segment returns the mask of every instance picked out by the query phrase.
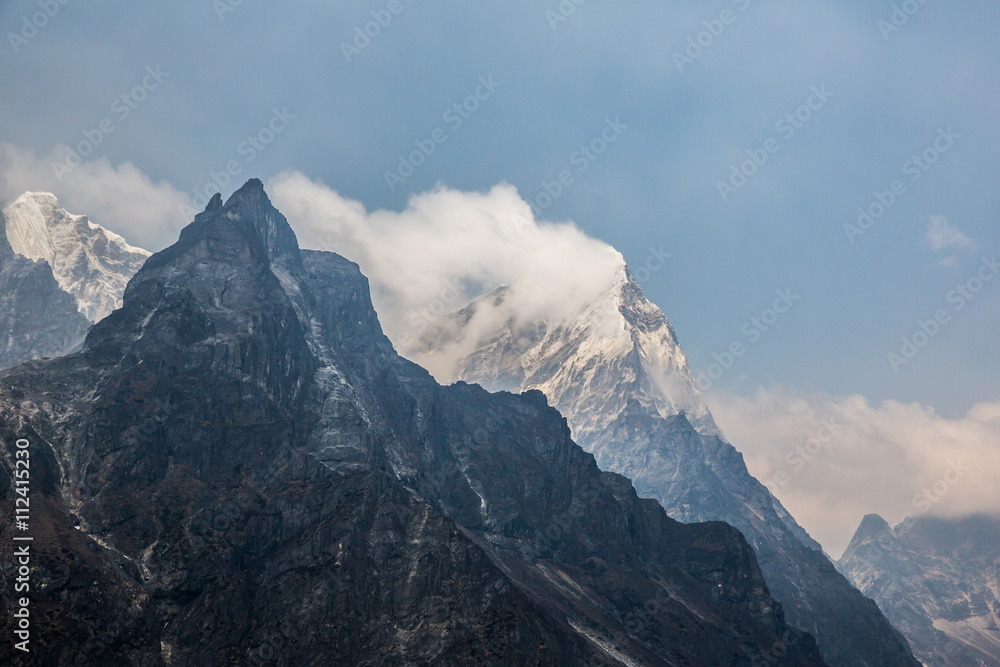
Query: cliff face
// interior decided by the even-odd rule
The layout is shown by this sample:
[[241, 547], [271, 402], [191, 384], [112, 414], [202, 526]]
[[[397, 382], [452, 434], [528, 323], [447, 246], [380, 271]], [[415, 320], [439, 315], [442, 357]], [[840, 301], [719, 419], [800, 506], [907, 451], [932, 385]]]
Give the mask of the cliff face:
[[[669, 519], [655, 501], [639, 499], [626, 478], [599, 471], [593, 457], [572, 443], [566, 423], [539, 392], [495, 395], [465, 383], [442, 388], [422, 369], [398, 357], [381, 331], [359, 268], [336, 254], [301, 252], [286, 221], [271, 205], [258, 181], [251, 181], [224, 204], [216, 197], [172, 246], [150, 258], [124, 291], [124, 306], [93, 327], [82, 352], [57, 360], [32, 362], [0, 374], [0, 563], [10, 564], [14, 440], [31, 442], [31, 495], [33, 655], [26, 659], [5, 642], [0, 649], [3, 664], [187, 665], [258, 664], [822, 665], [813, 638], [788, 627], [765, 585], [752, 550], [735, 529], [722, 523], [683, 525]], [[0, 595], [7, 612], [13, 607], [9, 576], [2, 577]], [[4, 613], [3, 632], [12, 632], [10, 613]]]

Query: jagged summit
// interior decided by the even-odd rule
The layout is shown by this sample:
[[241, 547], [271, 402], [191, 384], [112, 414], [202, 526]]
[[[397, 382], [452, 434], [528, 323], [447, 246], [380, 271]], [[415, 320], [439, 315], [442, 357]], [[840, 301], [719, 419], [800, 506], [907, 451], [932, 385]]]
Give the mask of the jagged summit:
[[284, 216], [274, 207], [264, 190], [263, 183], [258, 179], [254, 178], [249, 180], [223, 203], [219, 192], [214, 195], [203, 212], [181, 231], [179, 242], [156, 255], [149, 262], [158, 266], [197, 245], [203, 253], [216, 254], [228, 248], [228, 252], [239, 254], [245, 252], [269, 264], [280, 259], [297, 265], [301, 263], [298, 243], [294, 233]]
[[222, 198], [221, 193], [215, 193], [208, 203], [203, 213], [210, 213], [218, 210], [223, 207], [223, 202]]
[[96, 322], [121, 305], [121, 296], [126, 284], [150, 254], [148, 251], [130, 245], [120, 236], [90, 221], [87, 216], [68, 214], [53, 194], [45, 192], [25, 192], [5, 210], [7, 220], [6, 237], [15, 253], [31, 259], [45, 261], [51, 268], [54, 276], [61, 288], [75, 298], [78, 310], [91, 322]]
[[879, 515], [874, 513], [865, 515], [838, 563], [849, 561], [857, 551], [873, 544], [884, 544], [892, 540], [894, 536], [893, 528]]
[[858, 533], [864, 535], [876, 535], [892, 531], [892, 528], [884, 518], [877, 514], [872, 513], [865, 515], [858, 529]]

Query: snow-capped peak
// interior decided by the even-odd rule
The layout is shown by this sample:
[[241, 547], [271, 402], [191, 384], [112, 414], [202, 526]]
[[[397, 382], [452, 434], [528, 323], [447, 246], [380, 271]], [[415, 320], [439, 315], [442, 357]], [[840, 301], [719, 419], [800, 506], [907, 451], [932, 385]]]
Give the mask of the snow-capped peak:
[[125, 285], [151, 254], [147, 251], [130, 245], [120, 236], [92, 222], [86, 216], [67, 213], [53, 194], [44, 192], [25, 192], [4, 210], [7, 219], [6, 234], [11, 246], [15, 252], [30, 259], [44, 261], [49, 264], [61, 288], [76, 298], [79, 311], [92, 322], [98, 321], [120, 306]]
[[574, 432], [600, 430], [621, 413], [632, 400], [665, 417], [683, 413], [704, 434], [718, 435], [718, 430], [696, 386], [685, 356], [665, 315], [645, 297], [623, 260], [602, 292], [574, 312], [527, 319], [517, 309], [518, 289], [538, 289], [532, 286], [504, 285], [481, 297], [427, 331], [418, 344], [403, 352], [426, 367], [441, 369], [440, 360], [459, 360], [455, 368], [436, 373], [447, 379], [481, 383], [488, 388], [513, 391], [540, 390], [566, 416]]

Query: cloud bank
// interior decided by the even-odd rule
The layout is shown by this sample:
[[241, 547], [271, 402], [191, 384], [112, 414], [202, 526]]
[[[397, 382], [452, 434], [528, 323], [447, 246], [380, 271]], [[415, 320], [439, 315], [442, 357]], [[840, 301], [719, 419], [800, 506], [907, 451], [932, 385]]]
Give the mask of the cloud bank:
[[[581, 310], [609, 285], [624, 259], [612, 246], [587, 236], [573, 224], [538, 221], [513, 186], [500, 184], [485, 192], [461, 192], [440, 186], [428, 192], [412, 196], [403, 211], [367, 211], [361, 203], [344, 198], [328, 187], [297, 172], [284, 172], [267, 184], [272, 200], [291, 222], [303, 247], [334, 251], [358, 263], [371, 282], [374, 302], [385, 332], [404, 354], [413, 353], [421, 337], [441, 315], [457, 311], [473, 299], [503, 285], [510, 286], [507, 310], [530, 320], [566, 317]], [[463, 350], [456, 347], [450, 355], [438, 356], [429, 370], [443, 381], [451, 381], [450, 373]], [[481, 328], [494, 327], [498, 323], [480, 322]]]
[[953, 517], [976, 513], [1000, 515], [1000, 403], [978, 403], [959, 419], [945, 419], [928, 406], [887, 401], [876, 407], [860, 394], [846, 397], [806, 396], [781, 387], [769, 391], [761, 388], [750, 398], [717, 392], [705, 397], [722, 430], [744, 454], [750, 472], [767, 485], [805, 528], [835, 557], [844, 550], [864, 514], [875, 512], [894, 525], [909, 514]]
[[192, 203], [189, 197], [167, 182], [156, 183], [128, 161], [115, 167], [105, 159], [86, 161], [57, 175], [52, 163], [62, 162], [66, 152], [66, 147], [55, 147], [49, 155], [40, 157], [7, 142], [0, 145], [0, 205], [7, 206], [25, 191], [41, 191], [55, 194], [62, 206], [72, 213], [86, 215], [93, 221], [122, 236], [131, 244], [153, 251], [159, 250], [175, 241], [181, 228], [193, 219]]

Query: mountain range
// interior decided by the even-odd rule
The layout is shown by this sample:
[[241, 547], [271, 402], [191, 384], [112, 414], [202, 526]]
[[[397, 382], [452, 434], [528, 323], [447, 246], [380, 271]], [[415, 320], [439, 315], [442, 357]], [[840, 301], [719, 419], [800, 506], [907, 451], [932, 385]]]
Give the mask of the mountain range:
[[[335, 512], [345, 533], [357, 541], [369, 511], [383, 515], [382, 495], [399, 485], [499, 570], [490, 574], [552, 622], [538, 636], [556, 637], [562, 617], [572, 631], [559, 641], [586, 640], [566, 664], [669, 664], [719, 655], [691, 643], [698, 632], [717, 631], [732, 620], [714, 608], [720, 598], [708, 587], [702, 546], [677, 548], [674, 540], [699, 542], [686, 528], [660, 516], [632, 494], [656, 500], [673, 520], [727, 523], [738, 528], [754, 552], [740, 554], [740, 536], [715, 523], [713, 537], [722, 550], [710, 577], [738, 577], [755, 584], [734, 594], [745, 602], [754, 599], [750, 625], [764, 621], [777, 636], [783, 617], [795, 628], [763, 649], [755, 635], [747, 664], [785, 664], [780, 653], [791, 646], [806, 646], [794, 661], [808, 658], [813, 635], [827, 665], [917, 665], [900, 628], [924, 664], [987, 665], [998, 661], [998, 527], [983, 517], [951, 522], [922, 518], [904, 531], [867, 516], [837, 568], [768, 490], [749, 474], [740, 454], [717, 426], [694, 381], [672, 327], [622, 262], [603, 292], [576, 312], [527, 317], [517, 308], [520, 284], [501, 285], [397, 345], [406, 358], [440, 371], [443, 359], [458, 361], [438, 379], [458, 383], [439, 388], [421, 368], [398, 357], [376, 321], [365, 279], [354, 264], [332, 253], [300, 251], [291, 229], [253, 180], [223, 205], [220, 197], [136, 276], [151, 255], [83, 217], [67, 213], [51, 193], [26, 193], [0, 213], [0, 369], [43, 357], [71, 356], [10, 371], [13, 433], [43, 424], [58, 497], [47, 501], [45, 519], [62, 528], [65, 518], [79, 535], [72, 539], [55, 532], [78, 566], [82, 548], [103, 550], [97, 570], [112, 578], [94, 583], [108, 601], [151, 597], [143, 622], [177, 622], [175, 605], [160, 605], [159, 592], [166, 584], [143, 565], [172, 540], [186, 541], [187, 554], [170, 554], [171, 577], [181, 572], [202, 593], [218, 583], [189, 562], [194, 553], [220, 547], [200, 534], [191, 552], [190, 525], [197, 525], [210, 500], [232, 513], [227, 494], [271, 493], [296, 517], [305, 496], [286, 493], [282, 484], [299, 482], [254, 469], [252, 491], [234, 482], [230, 456], [262, 462], [221, 433], [239, 425], [220, 413], [256, 401], [254, 410], [283, 418], [282, 454], [318, 462], [332, 490], [344, 476], [378, 475], [363, 483], [368, 504], [348, 518]], [[58, 599], [60, 623], [69, 623], [87, 638], [95, 656], [114, 655], [122, 664], [185, 664], [198, 643], [183, 644], [175, 626], [165, 625], [157, 658], [153, 638], [128, 614], [114, 618], [116, 640], [103, 642], [101, 622], [81, 614], [80, 599], [64, 581]], [[653, 530], [611, 561], [654, 577], [609, 573], [605, 539], [626, 539], [595, 525], [593, 503], [608, 504], [593, 488], [603, 488]], [[167, 436], [167, 414], [173, 415], [178, 369], [192, 364], [207, 389], [227, 399], [209, 401], [214, 421], [185, 402]], [[677, 600], [703, 621], [707, 609], [716, 619], [690, 633], [672, 627], [666, 635], [683, 647], [663, 653], [664, 639], [649, 636], [666, 619], [675, 620]], [[562, 494], [568, 513], [548, 522], [529, 505], [551, 506], [551, 488], [568, 470], [573, 478], [597, 476], [583, 492], [573, 487]], [[441, 637], [433, 648], [373, 648], [371, 662], [435, 655], [435, 659], [466, 661]], [[96, 446], [74, 428], [112, 414], [128, 444]], [[547, 403], [566, 417], [559, 440], [577, 454], [528, 448], [526, 432], [555, 432]], [[272, 635], [269, 649], [248, 640], [225, 655], [264, 662], [287, 651]], [[189, 526], [174, 535], [153, 509], [164, 497], [185, 502], [176, 518]], [[192, 450], [176, 473], [173, 439], [197, 433], [213, 459]], [[531, 418], [499, 419], [498, 428], [522, 435], [501, 445], [482, 415], [510, 411]], [[409, 517], [393, 519], [397, 551], [407, 539], [419, 540]], [[205, 474], [226, 480], [212, 490], [175, 489], [178, 473], [186, 485], [205, 482]], [[287, 301], [284, 312], [254, 315], [256, 300]], [[411, 594], [413, 606], [438, 593], [439, 581]], [[560, 665], [560, 659], [542, 651], [516, 658]], [[452, 601], [441, 603], [448, 632], [457, 617]], [[249, 540], [262, 524], [245, 519], [240, 539]], [[244, 601], [244, 618], [265, 612], [257, 600]], [[365, 624], [374, 645], [388, 641], [383, 629]], [[62, 572], [73, 568], [64, 553], [47, 564]], [[373, 547], [370, 533], [364, 563], [388, 556]], [[241, 542], [241, 559], [270, 559]], [[87, 491], [84, 481], [98, 475], [107, 488]], [[510, 641], [473, 633], [459, 642]], [[423, 632], [422, 612], [413, 612], [411, 634]], [[153, 453], [141, 451], [138, 441], [156, 435]], [[220, 385], [220, 378], [238, 375], [241, 388]], [[660, 543], [664, 553], [649, 564], [651, 544]], [[356, 326], [330, 319], [334, 312], [357, 320]], [[134, 490], [129, 475], [150, 476]], [[107, 382], [141, 383], [108, 391]], [[570, 439], [592, 455], [600, 474]], [[601, 560], [600, 572], [580, 565]], [[149, 644], [137, 654], [128, 642]], [[181, 361], [187, 353], [212, 357]]]
[[[251, 180], [224, 204], [218, 194], [172, 246], [148, 258], [124, 290], [122, 305], [91, 328], [81, 351], [56, 359], [30, 361], [0, 373], [0, 563], [12, 563], [15, 440], [28, 440], [31, 455], [32, 659], [17, 653], [9, 641], [0, 645], [3, 664], [172, 665], [279, 664], [823, 665], [813, 637], [786, 624], [745, 538], [725, 523], [683, 524], [669, 518], [656, 501], [639, 499], [627, 478], [599, 469], [595, 459], [572, 441], [568, 424], [539, 391], [493, 394], [465, 382], [441, 387], [424, 369], [398, 356], [379, 326], [365, 279], [355, 264], [333, 253], [301, 251], [287, 221], [270, 203], [259, 181]], [[11, 577], [0, 580], [5, 637], [13, 632]]]
[[100, 320], [122, 305], [122, 297], [127, 282], [150, 255], [148, 251], [131, 246], [120, 236], [90, 221], [86, 216], [69, 214], [51, 193], [26, 192], [4, 210], [7, 219], [6, 236], [15, 253], [33, 260], [43, 260], [50, 266], [59, 286], [76, 300], [78, 310], [92, 323]]

